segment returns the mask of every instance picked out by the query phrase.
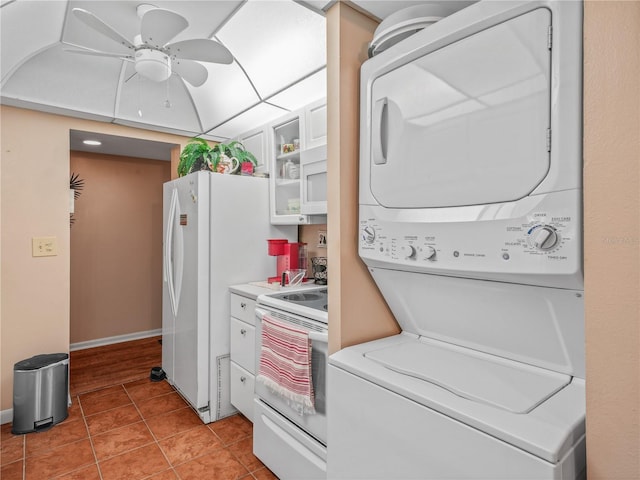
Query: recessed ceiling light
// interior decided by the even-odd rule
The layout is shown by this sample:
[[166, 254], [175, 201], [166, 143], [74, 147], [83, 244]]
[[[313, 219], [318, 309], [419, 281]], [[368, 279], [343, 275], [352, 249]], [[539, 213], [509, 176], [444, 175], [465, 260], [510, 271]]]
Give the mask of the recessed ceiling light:
[[98, 146], [102, 144], [102, 142], [97, 140], [84, 140], [83, 143], [87, 145], [96, 146]]

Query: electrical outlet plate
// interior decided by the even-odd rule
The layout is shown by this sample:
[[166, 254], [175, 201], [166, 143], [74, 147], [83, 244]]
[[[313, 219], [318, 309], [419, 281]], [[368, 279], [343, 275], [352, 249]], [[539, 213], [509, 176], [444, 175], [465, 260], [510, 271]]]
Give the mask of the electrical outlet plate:
[[32, 237], [32, 256], [35, 257], [50, 256], [54, 256], [58, 255], [57, 237]]
[[317, 248], [326, 248], [327, 246], [327, 232], [325, 231], [318, 231], [318, 239]]

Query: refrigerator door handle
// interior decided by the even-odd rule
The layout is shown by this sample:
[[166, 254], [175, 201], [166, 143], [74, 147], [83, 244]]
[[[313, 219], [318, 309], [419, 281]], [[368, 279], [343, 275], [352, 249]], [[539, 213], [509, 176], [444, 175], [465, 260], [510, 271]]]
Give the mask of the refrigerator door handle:
[[173, 245], [173, 233], [175, 222], [177, 202], [177, 190], [173, 189], [172, 194], [168, 218], [167, 219], [167, 225], [165, 242], [164, 261], [165, 268], [164, 271], [164, 278], [168, 285], [168, 290], [170, 303], [173, 314], [175, 317], [177, 314], [177, 307], [176, 303], [173, 273], [174, 267], [172, 255]]

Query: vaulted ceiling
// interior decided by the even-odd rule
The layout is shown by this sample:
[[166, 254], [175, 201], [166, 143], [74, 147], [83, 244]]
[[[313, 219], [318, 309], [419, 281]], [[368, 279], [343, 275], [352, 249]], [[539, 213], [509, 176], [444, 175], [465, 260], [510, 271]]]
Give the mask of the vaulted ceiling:
[[[123, 47], [73, 14], [74, 7], [87, 10], [132, 42], [141, 29], [136, 7], [147, 0], [0, 0], [1, 68], [0, 95], [3, 104], [190, 136], [201, 135], [214, 140], [224, 140], [285, 114], [326, 95], [326, 29], [323, 9], [333, 2], [326, 0], [293, 1], [289, 0], [222, 0], [212, 1], [190, 0], [149, 0], [154, 6], [176, 12], [188, 20], [188, 26], [174, 37], [171, 42], [197, 38], [213, 39], [228, 48], [233, 56], [232, 64], [201, 63], [207, 68], [208, 78], [201, 86], [194, 86], [173, 74], [167, 81], [153, 82], [136, 73], [133, 61], [109, 56], [82, 55], [68, 50], [88, 50], [121, 53]], [[357, 6], [380, 18], [417, 1], [383, 1], [361, 0]]]

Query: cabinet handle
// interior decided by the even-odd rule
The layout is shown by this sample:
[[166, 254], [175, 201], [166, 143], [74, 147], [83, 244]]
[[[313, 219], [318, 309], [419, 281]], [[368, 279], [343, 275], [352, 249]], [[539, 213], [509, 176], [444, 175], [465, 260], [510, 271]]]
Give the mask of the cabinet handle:
[[242, 309], [246, 309], [247, 304], [243, 302], [241, 302], [240, 305]]
[[240, 379], [241, 383], [244, 383], [246, 381], [246, 377], [245, 376], [241, 376]]
[[244, 335], [242, 336], [246, 335], [247, 332], [246, 329], [242, 328], [240, 331], [241, 335]]

